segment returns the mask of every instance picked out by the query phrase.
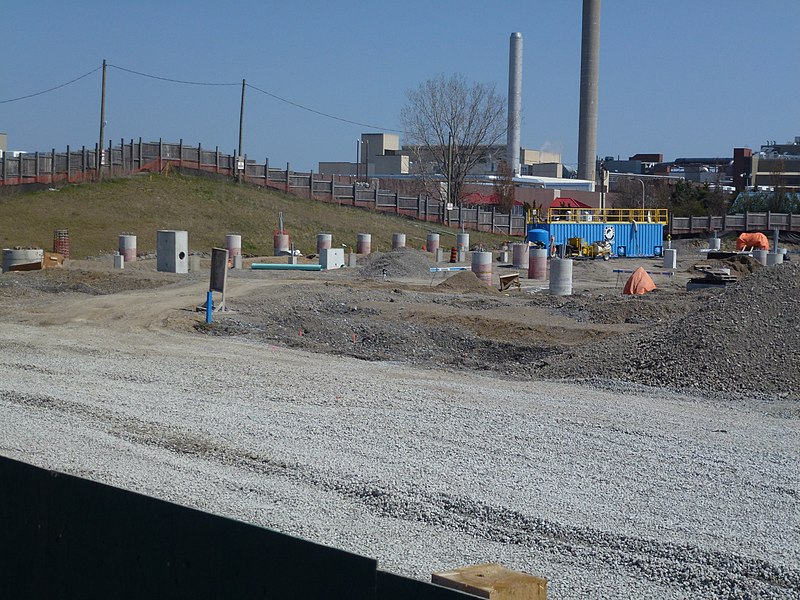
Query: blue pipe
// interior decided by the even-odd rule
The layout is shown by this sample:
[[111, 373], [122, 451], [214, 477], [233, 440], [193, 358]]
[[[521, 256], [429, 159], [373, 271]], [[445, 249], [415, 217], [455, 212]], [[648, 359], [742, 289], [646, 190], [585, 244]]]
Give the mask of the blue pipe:
[[207, 293], [206, 310], [206, 324], [211, 324], [212, 322], [213, 301], [212, 292], [210, 289]]

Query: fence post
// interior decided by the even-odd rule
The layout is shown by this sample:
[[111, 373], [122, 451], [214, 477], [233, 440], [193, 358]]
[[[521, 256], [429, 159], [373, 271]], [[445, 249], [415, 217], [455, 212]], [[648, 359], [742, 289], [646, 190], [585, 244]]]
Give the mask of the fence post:
[[353, 206], [357, 205], [356, 204], [356, 198], [357, 186], [356, 182], [353, 182], [352, 186], [353, 200]]
[[491, 211], [491, 228], [490, 232], [494, 234], [495, 228], [496, 210], [496, 206], [492, 206]]
[[51, 148], [51, 157], [50, 180], [51, 184], [55, 182], [56, 160], [56, 153], [55, 148]]
[[787, 227], [788, 231], [792, 232], [792, 214], [790, 211], [787, 216]]
[[766, 217], [766, 225], [765, 229], [770, 231], [771, 227], [771, 212], [767, 210]]
[[331, 186], [330, 188], [331, 202], [335, 202], [336, 199], [335, 194], [335, 178], [336, 176], [332, 174], [331, 177]]
[[198, 142], [198, 156], [197, 165], [198, 171], [202, 171], [202, 144]]
[[265, 159], [265, 187], [267, 186], [269, 179], [269, 161], [268, 157], [266, 158]]
[[395, 200], [395, 212], [396, 214], [400, 214], [400, 208], [399, 204], [400, 196], [399, 191], [396, 191], [394, 195], [395, 197], [394, 202]]
[[140, 136], [138, 143], [138, 169], [141, 169], [143, 166], [142, 162], [143, 162], [142, 138]]
[[744, 222], [744, 231], [747, 231], [749, 228], [749, 212], [747, 211], [745, 211], [744, 216], [745, 217]]
[[110, 139], [109, 142], [108, 158], [109, 170], [109, 176], [113, 176], [113, 143]]
[[37, 151], [35, 154], [35, 170], [34, 168], [35, 180], [37, 184], [39, 182], [40, 170], [39, 158], [39, 154]]
[[286, 175], [285, 190], [288, 194], [290, 185], [289, 182], [290, 168], [290, 164], [291, 163], [287, 162], [286, 169]]
[[179, 141], [179, 167], [180, 169], [183, 165], [183, 140], [182, 137]]
[[422, 201], [422, 194], [420, 193], [417, 198], [417, 219], [421, 219], [420, 218], [422, 214], [422, 209], [421, 205]]
[[309, 199], [314, 199], [313, 191], [313, 170], [312, 168], [309, 172]]
[[163, 168], [163, 143], [161, 138], [159, 138], [158, 160], [159, 172], [160, 173], [162, 172]]
[[69, 185], [70, 182], [70, 176], [71, 162], [70, 147], [71, 146], [67, 145], [66, 152], [66, 180]]

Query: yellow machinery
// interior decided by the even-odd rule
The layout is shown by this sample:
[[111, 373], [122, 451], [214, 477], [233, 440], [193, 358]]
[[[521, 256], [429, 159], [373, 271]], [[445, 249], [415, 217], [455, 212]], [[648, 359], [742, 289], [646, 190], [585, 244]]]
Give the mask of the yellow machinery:
[[590, 244], [585, 243], [582, 237], [573, 237], [568, 239], [565, 255], [568, 257], [575, 257], [594, 258], [601, 257], [605, 260], [608, 260], [611, 254], [611, 244], [606, 241], [597, 241]]

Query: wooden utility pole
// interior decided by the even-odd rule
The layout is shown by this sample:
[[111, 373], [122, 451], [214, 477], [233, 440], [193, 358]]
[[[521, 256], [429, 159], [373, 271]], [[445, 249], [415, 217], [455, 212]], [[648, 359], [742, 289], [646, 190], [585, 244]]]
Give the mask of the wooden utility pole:
[[102, 159], [104, 144], [105, 111], [106, 83], [106, 60], [103, 58], [102, 69], [101, 104], [100, 119], [99, 142], [96, 160], [97, 179], [102, 179]]
[[243, 120], [245, 100], [246, 80], [243, 78], [242, 83], [241, 104], [240, 109], [239, 132], [238, 153], [237, 160], [238, 180], [240, 183], [243, 179], [243, 169], [238, 171], [239, 162], [243, 160]]

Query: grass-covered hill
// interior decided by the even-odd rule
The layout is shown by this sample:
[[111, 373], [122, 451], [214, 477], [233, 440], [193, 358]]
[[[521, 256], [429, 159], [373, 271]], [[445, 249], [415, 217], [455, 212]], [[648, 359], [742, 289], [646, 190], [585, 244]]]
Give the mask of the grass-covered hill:
[[[138, 252], [155, 252], [157, 229], [188, 230], [190, 251], [208, 251], [213, 247], [224, 246], [225, 233], [241, 233], [243, 253], [250, 255], [271, 255], [273, 251], [273, 234], [278, 228], [278, 213], [283, 212], [284, 225], [296, 247], [306, 254], [316, 250], [316, 233], [332, 232], [334, 246], [346, 244], [354, 249], [358, 232], [372, 233], [372, 251], [389, 251], [393, 233], [405, 233], [409, 247], [422, 248], [429, 231], [440, 232], [442, 247], [454, 246], [456, 231], [434, 223], [428, 223], [368, 210], [304, 199], [247, 185], [179, 174], [163, 175], [145, 173], [134, 176], [96, 183], [69, 185], [46, 191], [12, 193], [0, 196], [0, 244], [5, 248], [19, 246], [52, 249], [53, 230], [69, 229], [72, 259], [111, 253], [118, 249], [118, 235], [124, 233], [137, 235]], [[471, 243], [485, 243], [487, 248], [495, 247], [508, 236], [471, 232]]]

